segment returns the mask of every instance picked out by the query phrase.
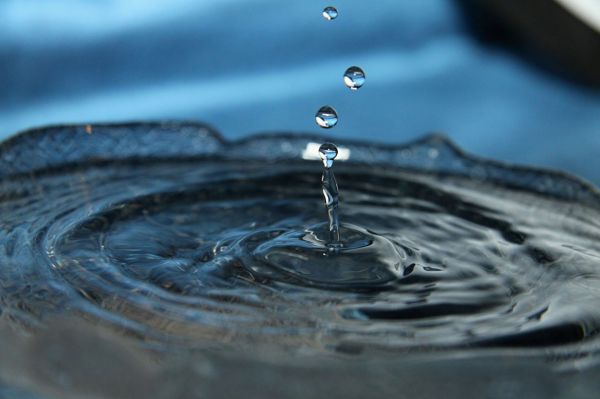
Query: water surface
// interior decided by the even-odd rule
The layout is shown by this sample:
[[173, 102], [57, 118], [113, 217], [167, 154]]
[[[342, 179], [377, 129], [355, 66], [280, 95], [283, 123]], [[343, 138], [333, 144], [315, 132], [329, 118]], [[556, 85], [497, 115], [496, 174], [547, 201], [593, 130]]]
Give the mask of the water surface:
[[592, 356], [598, 347], [599, 241], [598, 192], [586, 184], [558, 173], [512, 168], [467, 157], [441, 137], [433, 136], [403, 147], [390, 148], [354, 143], [339, 143], [351, 153], [348, 161], [335, 163], [341, 191], [342, 242], [359, 243], [357, 251], [336, 255], [321, 251], [328, 234], [320, 184], [321, 162], [301, 158], [302, 149], [319, 138], [298, 136], [280, 137], [260, 136], [229, 144], [202, 126], [165, 124], [106, 127], [68, 127], [30, 132], [5, 143], [2, 150], [0, 257], [0, 294], [3, 318], [33, 325], [48, 316], [70, 314], [143, 336], [143, 345], [159, 348], [196, 346], [199, 341], [220, 342], [222, 336], [286, 346], [306, 346], [321, 353], [345, 347], [409, 350], [487, 347], [549, 348], [555, 352], [567, 347]]

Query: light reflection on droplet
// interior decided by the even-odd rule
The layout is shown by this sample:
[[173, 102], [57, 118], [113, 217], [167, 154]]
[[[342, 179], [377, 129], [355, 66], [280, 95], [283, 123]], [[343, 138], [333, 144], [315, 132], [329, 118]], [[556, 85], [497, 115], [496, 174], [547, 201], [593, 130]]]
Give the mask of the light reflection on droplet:
[[327, 106], [322, 106], [317, 112], [315, 116], [316, 123], [321, 127], [327, 129], [334, 127], [338, 122], [338, 117], [337, 113], [333, 107]]
[[348, 68], [344, 74], [344, 82], [347, 87], [354, 91], [360, 89], [364, 84], [366, 80], [366, 76], [364, 72], [361, 68], [355, 66], [351, 66], [353, 67]]
[[336, 8], [331, 6], [329, 6], [325, 8], [322, 13], [323, 18], [324, 18], [329, 21], [336, 19], [338, 16], [338, 12]]
[[330, 143], [326, 143], [321, 145], [319, 149], [320, 157], [323, 162], [325, 168], [331, 168], [335, 159], [338, 154], [338, 148], [334, 144]]

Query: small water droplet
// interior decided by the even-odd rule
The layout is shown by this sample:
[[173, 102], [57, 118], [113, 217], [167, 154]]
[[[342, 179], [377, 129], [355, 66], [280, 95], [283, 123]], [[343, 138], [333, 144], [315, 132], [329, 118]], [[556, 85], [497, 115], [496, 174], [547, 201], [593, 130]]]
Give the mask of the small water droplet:
[[336, 110], [329, 106], [322, 106], [318, 111], [315, 116], [317, 124], [321, 127], [327, 129], [334, 127], [338, 122], [338, 116]]
[[334, 159], [338, 156], [338, 148], [334, 144], [330, 143], [326, 143], [321, 145], [319, 149], [320, 156], [323, 162], [325, 168], [331, 168], [333, 164]]
[[363, 86], [366, 80], [366, 76], [364, 72], [360, 67], [352, 66], [345, 71], [344, 78], [344, 82], [347, 87], [354, 91], [357, 90]]
[[336, 19], [338, 16], [338, 12], [336, 8], [331, 6], [329, 6], [324, 9], [322, 14], [325, 19], [329, 21]]

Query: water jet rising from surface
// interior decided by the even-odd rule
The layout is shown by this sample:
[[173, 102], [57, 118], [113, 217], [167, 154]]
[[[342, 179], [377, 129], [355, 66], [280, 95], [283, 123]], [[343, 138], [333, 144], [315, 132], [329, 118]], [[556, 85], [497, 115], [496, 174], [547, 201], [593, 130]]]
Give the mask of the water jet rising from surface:
[[324, 143], [319, 149], [319, 153], [323, 163], [324, 168], [322, 178], [322, 188], [328, 215], [329, 223], [330, 240], [329, 244], [333, 249], [340, 242], [339, 219], [338, 213], [339, 199], [339, 192], [337, 182], [334, 174], [331, 169], [334, 161], [338, 154], [338, 149], [333, 143]]

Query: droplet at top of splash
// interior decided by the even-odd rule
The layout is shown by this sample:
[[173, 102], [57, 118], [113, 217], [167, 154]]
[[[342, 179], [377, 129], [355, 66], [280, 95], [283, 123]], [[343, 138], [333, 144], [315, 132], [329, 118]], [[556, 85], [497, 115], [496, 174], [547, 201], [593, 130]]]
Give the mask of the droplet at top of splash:
[[338, 148], [334, 144], [330, 143], [326, 143], [321, 145], [319, 149], [319, 153], [322, 161], [325, 168], [330, 168], [333, 166], [333, 162], [338, 155]]

